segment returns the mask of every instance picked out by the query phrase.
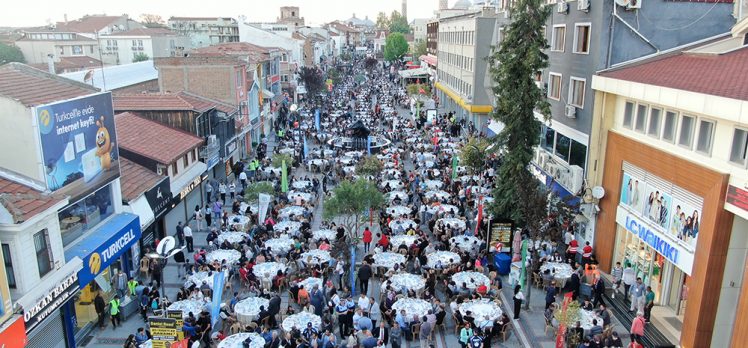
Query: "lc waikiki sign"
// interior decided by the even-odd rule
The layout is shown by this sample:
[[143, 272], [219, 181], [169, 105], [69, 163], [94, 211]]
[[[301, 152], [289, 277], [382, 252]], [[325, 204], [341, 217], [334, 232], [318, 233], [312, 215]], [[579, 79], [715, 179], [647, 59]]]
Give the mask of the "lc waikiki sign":
[[658, 253], [667, 259], [686, 273], [691, 275], [694, 256], [692, 252], [686, 249], [670, 237], [660, 232], [650, 223], [643, 220], [630, 212], [624, 207], [618, 205], [616, 216], [616, 222], [630, 232], [646, 243]]

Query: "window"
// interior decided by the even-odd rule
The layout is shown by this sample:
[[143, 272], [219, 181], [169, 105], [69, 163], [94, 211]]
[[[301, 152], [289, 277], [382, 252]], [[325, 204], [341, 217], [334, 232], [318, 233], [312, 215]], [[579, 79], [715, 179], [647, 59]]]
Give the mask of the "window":
[[711, 154], [711, 150], [712, 146], [715, 123], [711, 121], [703, 119], [699, 121], [699, 131], [696, 144], [696, 151], [709, 155]]
[[623, 126], [627, 128], [632, 128], [633, 120], [634, 103], [630, 102], [626, 102], [625, 106], [623, 122]]
[[543, 127], [543, 131], [541, 135], [541, 144], [542, 148], [551, 153], [553, 153], [554, 148], [555, 136], [555, 131], [551, 128], [544, 125]]
[[583, 54], [589, 54], [590, 32], [590, 23], [585, 23], [583, 24], [575, 24], [574, 49], [574, 53]]
[[646, 128], [647, 123], [646, 120], [647, 120], [647, 116], [648, 106], [646, 105], [639, 104], [637, 107], [637, 113], [635, 123], [635, 130], [644, 133]]
[[647, 134], [655, 137], [659, 137], [660, 132], [661, 114], [662, 110], [657, 108], [652, 107], [650, 111], [649, 122], [648, 131], [647, 129]]
[[173, 162], [171, 166], [172, 166], [172, 171], [174, 176], [176, 176], [178, 173], [178, 167], [177, 162]]
[[583, 108], [584, 106], [586, 80], [578, 78], [572, 77], [571, 76], [571, 80], [569, 94], [569, 104], [570, 104], [578, 108]]
[[586, 158], [587, 146], [583, 144], [573, 140], [572, 139], [570, 153], [568, 161], [569, 165], [576, 165], [584, 169], [585, 167]]
[[561, 92], [562, 75], [554, 73], [549, 73], [549, 83], [548, 98], [556, 100], [560, 100]]
[[748, 131], [742, 129], [736, 128], [734, 131], [734, 135], [731, 148], [730, 157], [730, 161], [738, 164], [745, 165], [746, 161], [746, 156], [748, 148]]
[[557, 25], [553, 27], [552, 43], [551, 46], [551, 51], [563, 52], [565, 45], [565, 33], [566, 25]]
[[10, 248], [9, 244], [2, 244], [2, 248], [3, 258], [9, 288], [16, 289], [17, 285], [14, 272], [13, 267]]
[[107, 185], [77, 202], [60, 211], [58, 216], [63, 246], [69, 245], [92, 228], [112, 214], [114, 210], [110, 185]]
[[37, 265], [38, 265], [39, 276], [42, 277], [48, 273], [52, 269], [51, 250], [49, 249], [48, 242], [47, 230], [46, 229], [36, 233], [33, 237], [36, 254]]
[[89, 53], [92, 54], [94, 53], [94, 46], [92, 45], [87, 46], [89, 47]]
[[61, 56], [65, 55], [64, 46], [58, 46], [59, 51], [59, 55]]
[[555, 154], [568, 163], [569, 159], [569, 155], [571, 144], [571, 139], [559, 133], [557, 133], [556, 141]]
[[190, 153], [191, 161], [194, 162], [196, 161], [196, 154], [197, 150], [195, 149], [193, 149]]
[[685, 115], [682, 115], [680, 123], [680, 129], [679, 133], [678, 144], [684, 146], [691, 148], [692, 144], [695, 121], [694, 117]]
[[662, 139], [670, 142], [674, 142], [675, 138], [675, 131], [677, 120], [678, 113], [671, 111], [667, 111], [665, 114], [664, 125], [663, 123]]

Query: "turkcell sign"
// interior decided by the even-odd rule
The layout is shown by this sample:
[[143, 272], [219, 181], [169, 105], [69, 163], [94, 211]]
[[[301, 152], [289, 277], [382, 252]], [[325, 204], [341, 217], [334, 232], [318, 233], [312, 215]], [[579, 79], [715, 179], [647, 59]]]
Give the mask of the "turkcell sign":
[[617, 223], [625, 228], [628, 232], [633, 234], [646, 243], [658, 253], [667, 259], [683, 271], [690, 275], [692, 270], [693, 262], [693, 254], [677, 243], [677, 241], [667, 236], [656, 228], [654, 225], [647, 222], [631, 212], [623, 206], [618, 206], [616, 216]]

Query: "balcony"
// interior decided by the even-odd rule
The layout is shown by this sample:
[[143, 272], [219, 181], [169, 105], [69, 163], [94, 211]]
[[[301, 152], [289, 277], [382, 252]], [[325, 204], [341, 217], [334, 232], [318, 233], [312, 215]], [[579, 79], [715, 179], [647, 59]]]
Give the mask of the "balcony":
[[217, 140], [215, 136], [211, 136], [208, 141], [208, 145], [201, 147], [199, 151], [199, 158], [207, 164], [209, 169], [216, 165], [220, 159], [220, 147]]

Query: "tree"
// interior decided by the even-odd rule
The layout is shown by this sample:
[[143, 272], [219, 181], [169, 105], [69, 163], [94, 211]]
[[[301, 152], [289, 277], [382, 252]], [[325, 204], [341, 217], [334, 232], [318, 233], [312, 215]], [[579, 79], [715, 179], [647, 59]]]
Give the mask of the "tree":
[[244, 197], [245, 201], [250, 202], [258, 200], [260, 194], [262, 193], [272, 195], [275, 193], [273, 185], [268, 182], [258, 182], [249, 185], [245, 191]]
[[491, 75], [494, 82], [493, 92], [496, 96], [497, 104], [490, 116], [503, 123], [505, 127], [496, 138], [497, 146], [506, 151], [502, 159], [497, 176], [501, 178], [493, 191], [494, 201], [490, 208], [496, 217], [512, 218], [521, 226], [531, 227], [537, 231], [534, 225], [538, 223], [535, 219], [547, 213], [545, 206], [529, 205], [527, 197], [538, 197], [540, 188], [528, 169], [528, 165], [533, 155], [533, 149], [538, 145], [541, 123], [533, 116], [536, 109], [547, 118], [550, 113], [549, 105], [542, 92], [535, 84], [533, 77], [536, 72], [548, 66], [548, 57], [543, 51], [547, 46], [544, 34], [544, 26], [552, 8], [544, 5], [544, 0], [520, 0], [512, 11], [512, 21], [505, 33], [505, 37], [499, 48], [494, 50], [489, 58]]
[[348, 237], [354, 240], [358, 238], [358, 234], [361, 222], [365, 222], [364, 217], [364, 212], [370, 209], [379, 209], [384, 203], [384, 196], [378, 189], [375, 183], [362, 178], [352, 182], [347, 180], [343, 181], [334, 188], [332, 196], [324, 201], [323, 217], [328, 220], [337, 219], [346, 230]]
[[[556, 336], [565, 337], [567, 329], [573, 327], [580, 318], [580, 311], [581, 309], [578, 301], [574, 301], [569, 297], [564, 297], [562, 305], [554, 314], [554, 317], [559, 324], [559, 329]], [[574, 336], [569, 342], [565, 342], [571, 346], [575, 347], [583, 342], [575, 342], [579, 339]]]
[[406, 40], [403, 34], [398, 32], [394, 32], [389, 34], [386, 38], [384, 50], [384, 56], [385, 60], [390, 61], [394, 61], [399, 60], [407, 53], [409, 48]]
[[414, 58], [422, 56], [427, 54], [427, 50], [426, 41], [424, 40], [419, 40], [417, 41], [416, 41], [412, 48], [411, 52], [412, 52]]
[[375, 176], [382, 172], [383, 166], [382, 162], [374, 156], [368, 156], [359, 161], [356, 167], [356, 173], [360, 175], [368, 177], [369, 176]]
[[410, 34], [411, 30], [406, 18], [402, 16], [402, 14], [395, 10], [391, 14], [389, 19], [388, 28], [391, 33], [396, 33], [394, 32], [405, 34]]
[[4, 43], [0, 43], [0, 65], [12, 62], [26, 63], [25, 59], [20, 49], [15, 46], [11, 46]]
[[385, 12], [379, 12], [377, 16], [376, 23], [376, 28], [381, 29], [388, 29], [390, 24], [390, 20]]
[[292, 156], [290, 155], [278, 153], [278, 154], [273, 155], [272, 160], [272, 166], [276, 168], [278, 168], [282, 167], [282, 162], [285, 161], [287, 166], [287, 167], [291, 167], [293, 164], [294, 160]]
[[479, 138], [471, 137], [460, 151], [460, 163], [467, 167], [474, 175], [482, 172], [486, 163], [487, 158], [490, 153], [489, 148], [491, 144], [486, 138]]
[[141, 52], [136, 54], [135, 54], [133, 58], [133, 63], [138, 62], [146, 61], [150, 59], [150, 57], [146, 54]]
[[310, 67], [304, 66], [299, 69], [299, 81], [305, 85], [308, 92], [310, 96], [313, 96], [320, 92], [324, 86], [325, 79], [322, 70], [315, 66]]
[[328, 68], [327, 73], [328, 79], [331, 79], [335, 85], [339, 83], [341, 80], [341, 74], [339, 70], [335, 67], [333, 67], [329, 69]]
[[143, 25], [149, 28], [160, 28], [165, 27], [165, 22], [161, 16], [160, 15], [152, 14], [141, 14], [140, 16], [140, 20]]

